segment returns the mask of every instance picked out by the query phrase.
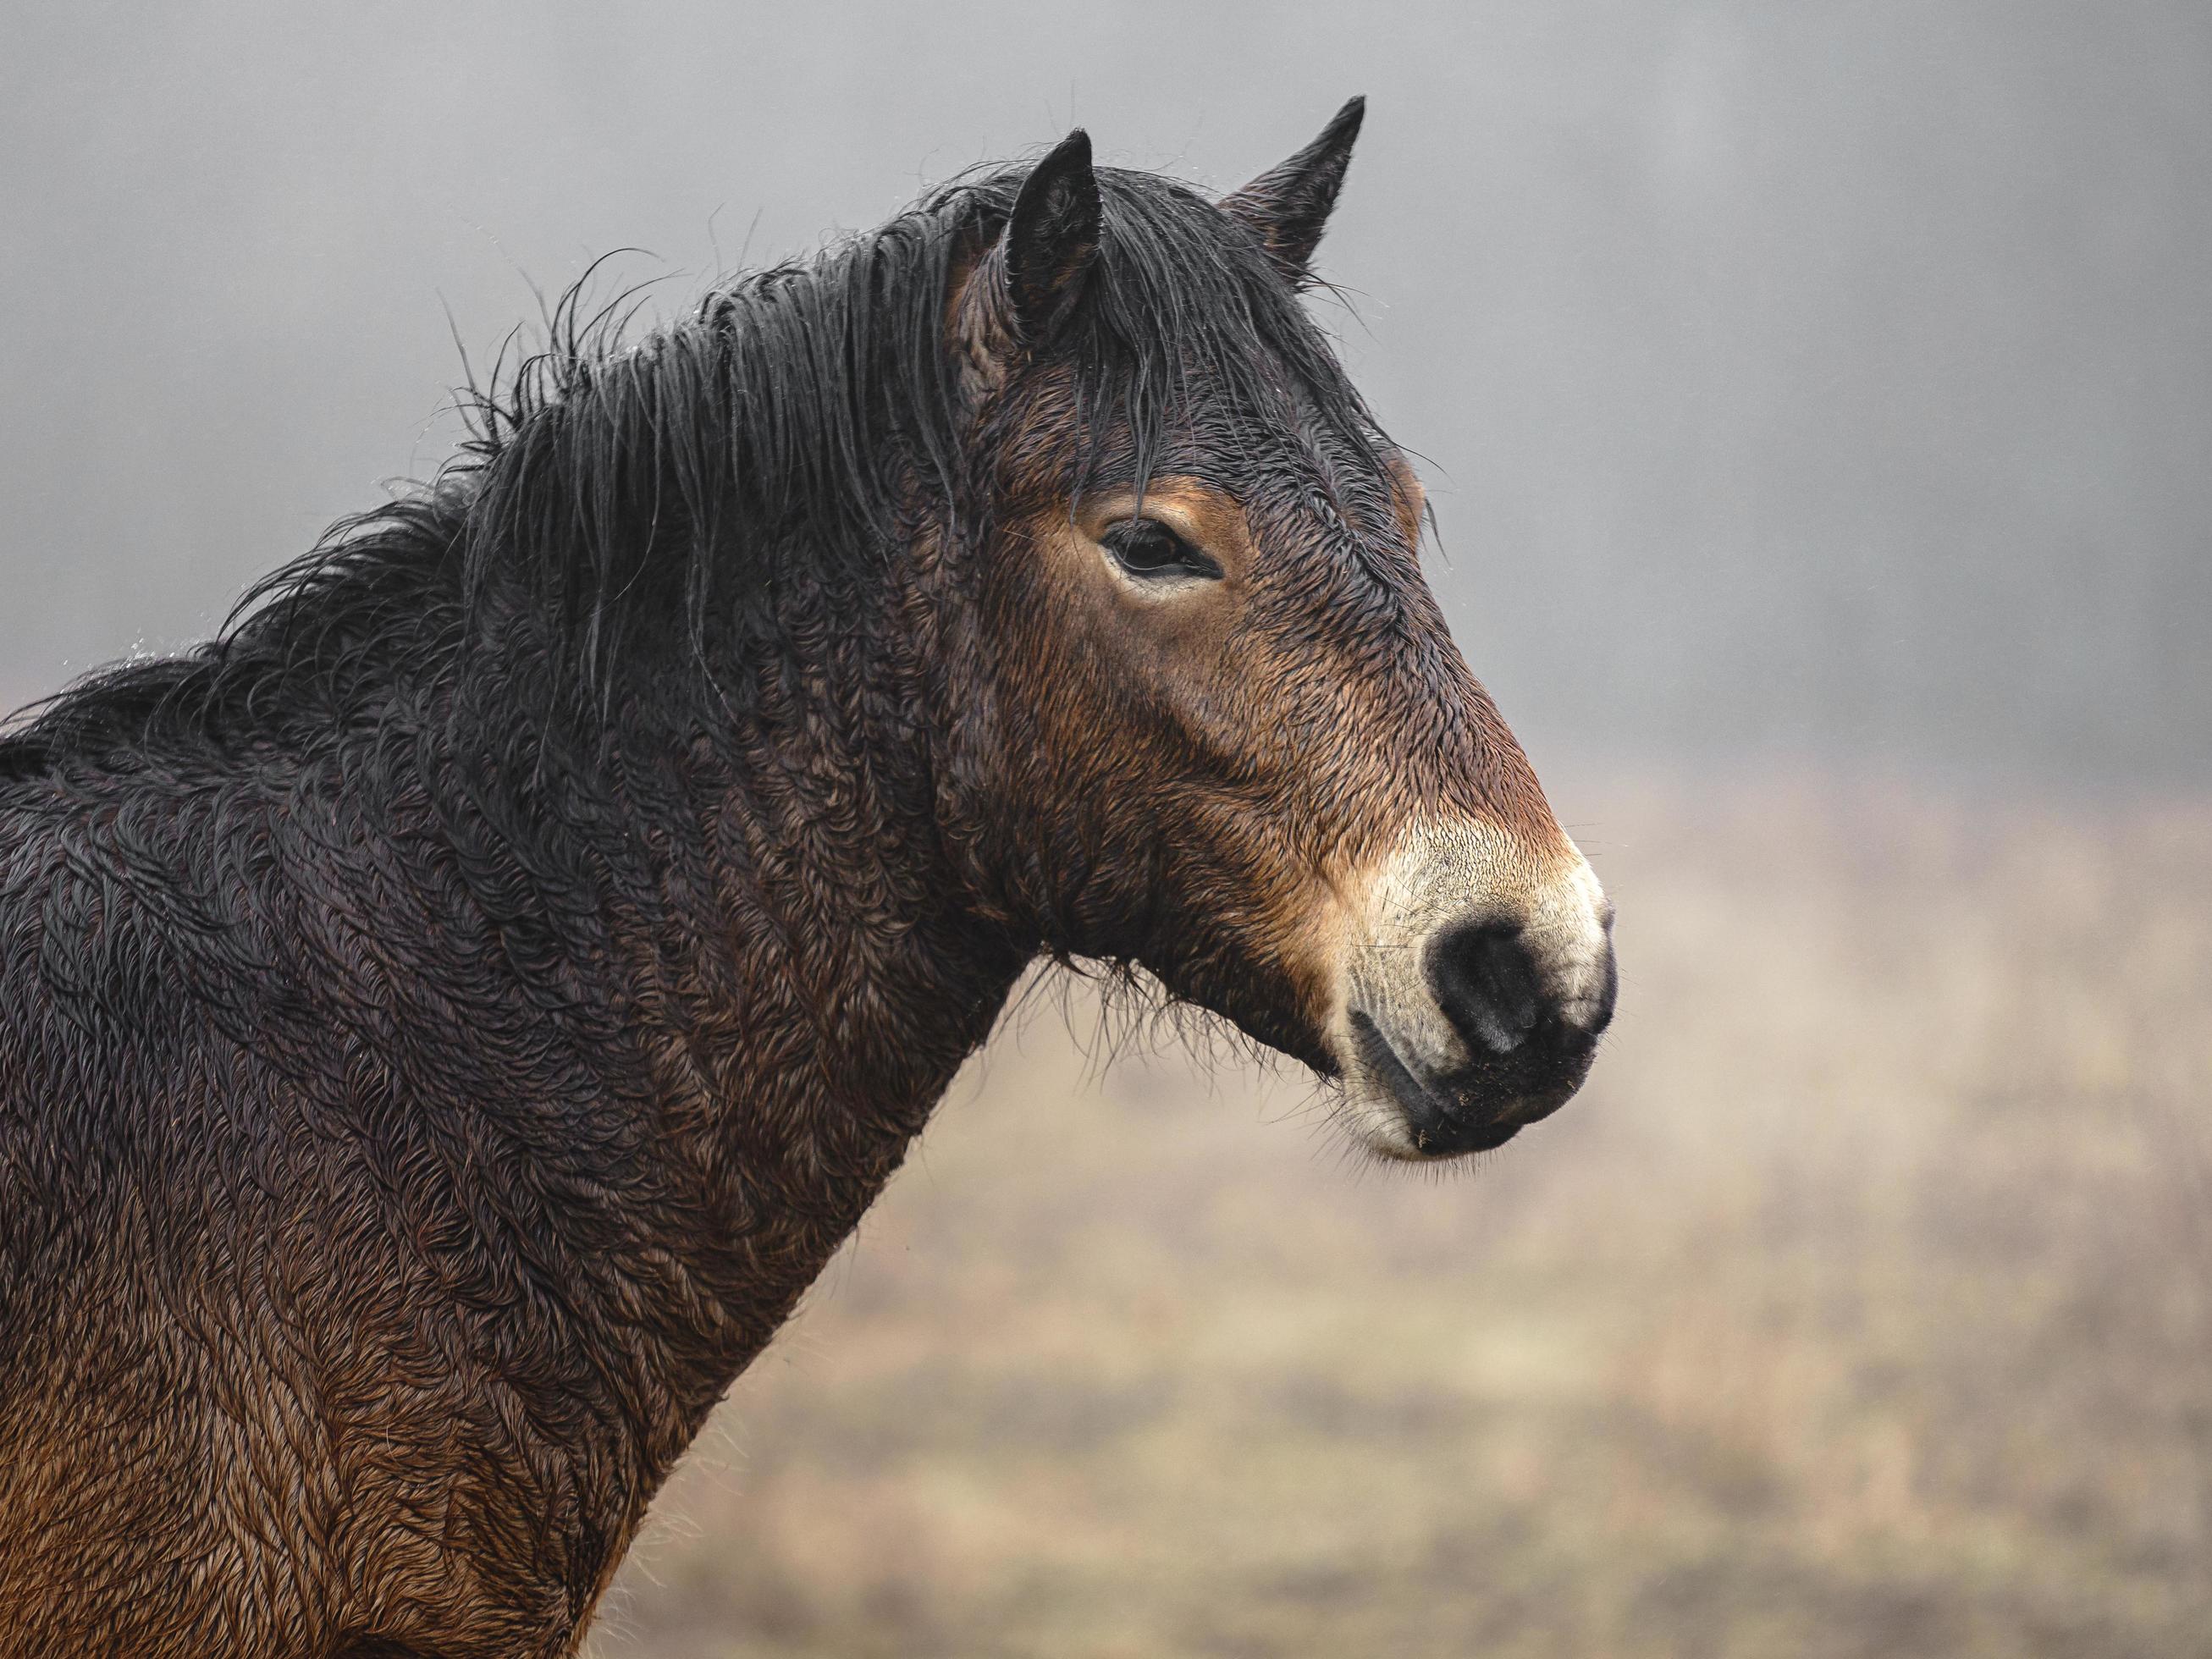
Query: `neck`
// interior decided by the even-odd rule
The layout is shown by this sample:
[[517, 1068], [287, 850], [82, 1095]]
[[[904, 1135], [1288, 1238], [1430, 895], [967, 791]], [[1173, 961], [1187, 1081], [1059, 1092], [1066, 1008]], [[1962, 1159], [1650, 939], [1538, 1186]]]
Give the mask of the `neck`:
[[[975, 698], [951, 699], [933, 665], [964, 661], [929, 535], [904, 544], [900, 511], [937, 472], [923, 458], [950, 443], [885, 390], [911, 387], [880, 364], [824, 377], [836, 397], [772, 359], [795, 339], [832, 364], [854, 350], [848, 317], [867, 269], [857, 253], [808, 283], [761, 283], [635, 354], [571, 366], [555, 400], [496, 422], [472, 487], [383, 514], [342, 556], [307, 561], [219, 655], [191, 669], [203, 706], [243, 726], [279, 721], [284, 743], [386, 821], [373, 846], [316, 852], [380, 907], [376, 926], [407, 970], [395, 985], [344, 959], [332, 994], [395, 1006], [416, 1097], [467, 1132], [431, 1152], [481, 1243], [482, 1306], [544, 1308], [538, 1354], [574, 1354], [572, 1375], [534, 1384], [611, 1394], [630, 1520], [726, 1385], [767, 1341], [885, 1182], [961, 1062], [983, 1039], [1036, 943], [985, 896], [951, 835], [940, 748]], [[908, 307], [935, 328], [940, 299], [921, 284]]]
[[[593, 1164], [544, 1193], [543, 1225], [568, 1240], [585, 1340], [634, 1405], [640, 1492], [647, 1495], [731, 1381], [769, 1338], [881, 1189], [963, 1060], [983, 1040], [1031, 950], [983, 905], [941, 830], [931, 692], [895, 624], [908, 605], [894, 580], [860, 617], [817, 588], [782, 596], [776, 640], [718, 695], [672, 699], [665, 688], [699, 678], [683, 665], [635, 657], [611, 691], [604, 721], [515, 730], [518, 672], [531, 653], [523, 634], [459, 672], [439, 816], [507, 962], [532, 964], [513, 994], [526, 1011], [555, 1006], [580, 1082], [546, 1111], [502, 1112], [525, 1168], [575, 1162], [578, 1119], [595, 1130]], [[595, 1309], [623, 1308], [620, 1332], [595, 1325]]]
[[890, 729], [885, 715], [912, 710], [913, 686], [851, 645], [810, 649], [761, 677], [751, 716], [710, 761], [699, 746], [663, 775], [684, 793], [689, 848], [668, 836], [660, 878], [714, 895], [703, 914], [679, 922], [664, 908], [659, 948], [682, 939], [684, 971], [658, 974], [659, 1024], [701, 1062], [665, 1071], [660, 1092], [688, 1105], [687, 1147], [718, 1223], [715, 1251], [752, 1316], [725, 1364], [748, 1360], [874, 1199], [959, 1066], [986, 1036], [1029, 954], [1001, 928], [981, 920], [957, 864], [939, 838], [931, 754], [913, 729]]

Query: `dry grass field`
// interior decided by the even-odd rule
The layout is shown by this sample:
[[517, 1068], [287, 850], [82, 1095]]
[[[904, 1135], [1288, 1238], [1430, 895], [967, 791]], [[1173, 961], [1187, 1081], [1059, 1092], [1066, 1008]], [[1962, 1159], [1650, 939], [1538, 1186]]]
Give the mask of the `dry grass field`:
[[[1207, 1076], [1176, 1047], [1100, 1063], [1079, 994], [1073, 1038], [1051, 1001], [995, 1041], [787, 1334], [744, 1378], [659, 1504], [592, 1639], [597, 1659], [768, 1659], [768, 1656], [1572, 1656], [2212, 1655], [2212, 803], [2052, 804], [1815, 780], [1556, 792], [1622, 908], [1623, 1015], [1584, 1096], [1500, 1152], [1440, 1176], [1376, 1168], [1344, 1156], [1305, 1082], [1255, 1071], [1224, 1048]], [[1577, 795], [1608, 802], [1607, 822], [1577, 820]]]

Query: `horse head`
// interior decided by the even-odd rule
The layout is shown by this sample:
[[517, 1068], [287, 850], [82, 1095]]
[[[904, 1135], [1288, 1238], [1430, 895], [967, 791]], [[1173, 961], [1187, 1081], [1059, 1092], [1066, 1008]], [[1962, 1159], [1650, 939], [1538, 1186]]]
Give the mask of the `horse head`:
[[943, 772], [981, 877], [1053, 952], [1141, 964], [1177, 997], [1224, 1015], [1251, 1036], [1340, 1080], [1344, 1121], [1376, 1153], [1426, 1159], [1492, 1147], [1559, 1105], [1579, 1086], [1614, 1006], [1612, 909], [1586, 861], [1558, 823], [1519, 745], [1457, 649], [1419, 567], [1425, 501], [1413, 467], [1375, 422], [1299, 301], [1362, 116], [1356, 100], [1308, 147], [1218, 203], [1156, 175], [1096, 167], [1079, 131], [1030, 169], [954, 273], [946, 313], [970, 440], [969, 533], [945, 556], [968, 613]]

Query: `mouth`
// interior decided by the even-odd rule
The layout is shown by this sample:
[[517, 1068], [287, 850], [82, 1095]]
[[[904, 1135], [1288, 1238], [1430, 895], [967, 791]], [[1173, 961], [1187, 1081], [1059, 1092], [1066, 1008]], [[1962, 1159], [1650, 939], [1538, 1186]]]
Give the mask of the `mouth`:
[[1444, 1158], [1494, 1149], [1510, 1140], [1525, 1124], [1551, 1109], [1498, 1117], [1481, 1115], [1455, 1091], [1425, 1081], [1400, 1055], [1379, 1025], [1364, 1012], [1354, 1010], [1349, 1014], [1357, 1075], [1377, 1084], [1395, 1106], [1400, 1121], [1391, 1133], [1370, 1133], [1370, 1144], [1387, 1156], [1417, 1161]]

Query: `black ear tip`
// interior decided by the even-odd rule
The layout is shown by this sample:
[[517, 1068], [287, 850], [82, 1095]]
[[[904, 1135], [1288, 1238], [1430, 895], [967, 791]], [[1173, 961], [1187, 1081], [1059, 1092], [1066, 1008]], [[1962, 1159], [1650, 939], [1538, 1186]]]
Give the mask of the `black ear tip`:
[[1096, 196], [1090, 139], [1085, 130], [1077, 127], [1035, 164], [1020, 191], [1024, 198], [1042, 201], [1047, 194], [1056, 196], [1072, 190], [1084, 196]]
[[1086, 131], [1078, 127], [1033, 165], [1018, 191], [1015, 217], [1040, 213], [1058, 214], [1073, 210], [1096, 215], [1098, 190], [1091, 163], [1090, 142]]
[[1364, 94], [1349, 98], [1316, 137], [1288, 159], [1223, 198], [1219, 206], [1255, 234], [1279, 272], [1298, 284], [1310, 281], [1310, 264], [1337, 198], [1365, 111]]

